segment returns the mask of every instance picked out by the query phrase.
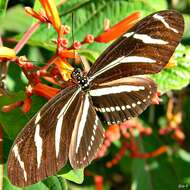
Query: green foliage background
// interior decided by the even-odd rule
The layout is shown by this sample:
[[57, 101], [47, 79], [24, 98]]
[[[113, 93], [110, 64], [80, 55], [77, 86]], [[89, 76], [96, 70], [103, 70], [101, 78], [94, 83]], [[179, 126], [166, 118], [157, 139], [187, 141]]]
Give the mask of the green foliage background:
[[[72, 20], [71, 13], [74, 12], [74, 20], [73, 27], [75, 40], [83, 40], [85, 34], [90, 33], [96, 36], [103, 32], [103, 22], [105, 18], [110, 19], [112, 25], [116, 23], [134, 11], [140, 11], [143, 17], [153, 12], [170, 8], [177, 9], [183, 13], [185, 20], [185, 31], [182, 43], [176, 51], [175, 58], [177, 62], [177, 67], [170, 69], [165, 69], [161, 73], [151, 76], [157, 83], [162, 93], [178, 90], [175, 93], [179, 94], [184, 87], [187, 95], [184, 97], [183, 120], [182, 127], [185, 132], [186, 140], [182, 147], [168, 136], [162, 137], [158, 135], [158, 130], [166, 121], [166, 109], [168, 98], [165, 94], [163, 101], [160, 106], [152, 106], [140, 117], [145, 125], [153, 128], [153, 135], [142, 139], [137, 136], [142, 152], [148, 152], [153, 150], [164, 144], [170, 145], [170, 152], [158, 157], [145, 160], [135, 159], [128, 158], [127, 152], [119, 164], [109, 170], [105, 166], [106, 161], [110, 160], [119, 149], [119, 143], [114, 144], [109, 150], [108, 154], [104, 158], [92, 163], [88, 168], [96, 174], [104, 175], [104, 189], [139, 190], [160, 190], [164, 189], [171, 190], [177, 190], [181, 184], [187, 184], [190, 190], [190, 126], [189, 122], [190, 112], [189, 108], [190, 102], [189, 94], [190, 66], [190, 1], [186, 0], [178, 0], [169, 2], [165, 0], [83, 0], [69, 0], [62, 4], [59, 11], [63, 23], [72, 26]], [[23, 9], [23, 4], [34, 6], [36, 10], [40, 8], [39, 2], [27, 1], [21, 1], [21, 3], [10, 1], [6, 9], [8, 1], [4, 0], [0, 0], [0, 32], [4, 38], [14, 38], [17, 42], [30, 25], [35, 21], [30, 17], [26, 15]], [[18, 133], [24, 126], [27, 122], [39, 109], [45, 102], [43, 98], [35, 96], [33, 99], [32, 109], [29, 113], [25, 114], [18, 108], [8, 113], [4, 113], [0, 111], [0, 122], [3, 127], [4, 137], [4, 150], [3, 154], [5, 162], [4, 182], [3, 187], [6, 190], [18, 190], [22, 189], [11, 185], [6, 175], [6, 163], [9, 150], [12, 143]], [[82, 189], [89, 190], [94, 189], [94, 183], [92, 177], [85, 177], [83, 183], [83, 170], [74, 171], [69, 168], [64, 168], [57, 176], [53, 176], [30, 187], [24, 188], [26, 190], [58, 190], [67, 189], [78, 190]], [[55, 46], [51, 40], [56, 38], [56, 34], [52, 28], [48, 29], [46, 25], [42, 25], [29, 41], [27, 46], [18, 55], [27, 55], [28, 58], [37, 62], [41, 65], [52, 55], [55, 50]], [[27, 80], [15, 64], [10, 64], [7, 80], [8, 88], [11, 93], [7, 96], [0, 96], [0, 108], [4, 105], [20, 100], [24, 99], [24, 90]], [[96, 58], [109, 44], [104, 44], [94, 43], [92, 44], [83, 46], [81, 53], [87, 57], [93, 63]], [[68, 34], [68, 39], [72, 44], [72, 36]], [[69, 180], [83, 184], [77, 185], [68, 181]], [[8, 44], [9, 47], [14, 46], [14, 44]]]

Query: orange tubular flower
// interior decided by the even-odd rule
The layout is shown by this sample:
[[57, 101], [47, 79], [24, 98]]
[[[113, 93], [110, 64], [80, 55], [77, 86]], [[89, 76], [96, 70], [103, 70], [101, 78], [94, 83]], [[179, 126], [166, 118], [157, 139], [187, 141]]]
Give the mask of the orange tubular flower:
[[3, 47], [0, 47], [0, 60], [1, 58], [6, 59], [12, 59], [16, 58], [16, 54], [15, 50], [10, 48], [5, 47], [1, 46]]
[[59, 53], [59, 57], [63, 59], [68, 58], [78, 59], [81, 57], [73, 50], [64, 50]]
[[49, 86], [41, 83], [36, 84], [33, 88], [33, 93], [37, 94], [46, 98], [49, 99], [56, 95], [60, 90]]
[[62, 61], [64, 60], [58, 59], [55, 61], [56, 66], [57, 65], [61, 75], [62, 76], [64, 81], [69, 81], [67, 80], [71, 79], [71, 74], [74, 69], [70, 64], [65, 61], [67, 60]]
[[25, 9], [26, 13], [39, 20], [42, 22], [47, 22], [47, 18], [42, 15], [39, 14], [30, 7], [25, 7]]
[[31, 107], [32, 99], [29, 97], [25, 99], [23, 104], [22, 111], [25, 113], [29, 112]]
[[95, 41], [100, 42], [107, 43], [115, 39], [120, 36], [134, 25], [140, 17], [140, 13], [138, 12], [134, 12], [136, 13], [133, 13], [115, 25], [111, 28], [107, 30], [107, 31], [95, 38]]
[[40, 0], [41, 3], [46, 13], [46, 15], [54, 27], [57, 32], [59, 33], [61, 25], [61, 21], [59, 16], [57, 8], [54, 0]]
[[113, 142], [119, 139], [120, 137], [120, 132], [119, 125], [113, 125], [109, 126], [109, 127], [106, 131], [106, 137], [112, 142]]
[[95, 177], [94, 175], [95, 189], [98, 190], [103, 190], [103, 176], [97, 175]]

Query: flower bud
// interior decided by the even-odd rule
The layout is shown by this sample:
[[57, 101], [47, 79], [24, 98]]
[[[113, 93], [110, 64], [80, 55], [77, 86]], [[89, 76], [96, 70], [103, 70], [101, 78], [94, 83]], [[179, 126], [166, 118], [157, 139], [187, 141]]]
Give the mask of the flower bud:
[[87, 34], [84, 40], [84, 43], [93, 43], [94, 41], [94, 36], [90, 34]]
[[81, 45], [82, 44], [78, 41], [75, 41], [73, 44], [73, 48], [77, 50], [80, 49]]

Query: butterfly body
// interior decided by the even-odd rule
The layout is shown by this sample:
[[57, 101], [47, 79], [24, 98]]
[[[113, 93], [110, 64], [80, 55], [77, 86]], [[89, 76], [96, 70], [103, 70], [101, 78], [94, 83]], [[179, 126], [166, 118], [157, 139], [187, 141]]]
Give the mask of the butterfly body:
[[75, 81], [80, 85], [83, 90], [87, 90], [89, 87], [89, 80], [87, 76], [86, 77], [78, 67], [77, 69], [76, 69], [72, 72], [72, 76]]
[[84, 74], [78, 69], [74, 70], [71, 82], [67, 83], [64, 89], [44, 105], [40, 110], [28, 123], [15, 140], [10, 152], [8, 160], [8, 176], [12, 183], [18, 186], [27, 186], [54, 174], [62, 168], [69, 160], [71, 165], [74, 169], [86, 167], [95, 157], [103, 141], [104, 136], [104, 132], [98, 113], [102, 114], [105, 121], [109, 124], [120, 123], [137, 116], [145, 110], [151, 103], [157, 91], [157, 85], [150, 79], [143, 75], [148, 74], [157, 73], [167, 64], [175, 49], [181, 40], [184, 28], [184, 21], [181, 14], [173, 10], [166, 10], [151, 14], [140, 21], [129, 31], [124, 34], [103, 52], [93, 65], [88, 73]]

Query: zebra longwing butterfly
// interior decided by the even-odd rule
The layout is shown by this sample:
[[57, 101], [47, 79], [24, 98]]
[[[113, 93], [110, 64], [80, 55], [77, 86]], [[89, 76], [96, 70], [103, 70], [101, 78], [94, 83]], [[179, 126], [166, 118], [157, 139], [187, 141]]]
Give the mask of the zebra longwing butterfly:
[[151, 103], [151, 99], [155, 94], [157, 90], [156, 84], [151, 80], [142, 75], [146, 74], [157, 73], [167, 64], [175, 49], [181, 39], [184, 28], [184, 22], [181, 14], [173, 10], [166, 10], [151, 14], [140, 21], [128, 32], [124, 34], [103, 52], [86, 75], [81, 72], [77, 69], [72, 73], [73, 80], [69, 81], [63, 90], [43, 106], [40, 110], [28, 123], [16, 139], [9, 154], [8, 163], [8, 176], [12, 183], [18, 186], [27, 186], [54, 174], [62, 168], [68, 160], [74, 169], [83, 168], [89, 164], [94, 158], [103, 140], [103, 128], [97, 113], [101, 112], [105, 120], [109, 124], [122, 122], [138, 115], [146, 109]]

